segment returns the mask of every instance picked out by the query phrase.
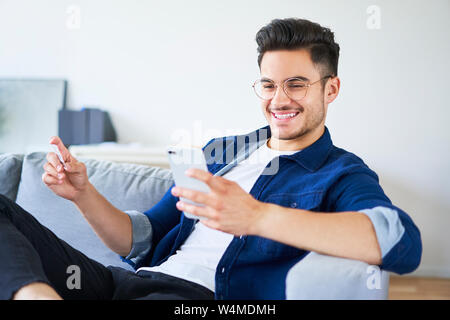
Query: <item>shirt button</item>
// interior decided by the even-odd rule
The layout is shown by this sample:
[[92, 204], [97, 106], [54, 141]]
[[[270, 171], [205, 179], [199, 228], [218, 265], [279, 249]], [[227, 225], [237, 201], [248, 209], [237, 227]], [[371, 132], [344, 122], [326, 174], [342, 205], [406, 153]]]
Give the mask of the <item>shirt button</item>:
[[296, 202], [292, 202], [294, 203], [291, 203], [290, 207], [291, 205], [291, 208], [293, 208], [297, 207], [297, 203]]
[[225, 268], [224, 267], [221, 269], [221, 273], [224, 273], [225, 272]]

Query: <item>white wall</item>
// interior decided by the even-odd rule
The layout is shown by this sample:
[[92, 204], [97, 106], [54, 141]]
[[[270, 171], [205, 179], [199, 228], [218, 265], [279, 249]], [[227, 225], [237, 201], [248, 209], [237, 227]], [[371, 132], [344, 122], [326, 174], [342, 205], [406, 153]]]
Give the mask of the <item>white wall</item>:
[[[421, 229], [424, 247], [422, 265], [415, 274], [450, 277], [450, 233], [446, 230], [450, 224], [450, 131], [447, 126], [450, 114], [447, 98], [450, 69], [449, 57], [450, 4], [449, 0], [417, 1], [357, 1], [192, 1], [26, 0], [0, 0], [0, 77], [37, 77], [66, 78], [69, 82], [68, 107], [73, 108], [90, 105], [96, 105], [110, 112], [121, 143], [138, 141], [158, 146], [176, 142], [177, 135], [184, 130], [194, 135], [194, 143], [201, 143], [214, 134], [228, 134], [232, 128], [239, 132], [254, 129], [265, 124], [258, 102], [251, 89], [251, 84], [258, 76], [256, 45], [254, 39], [256, 32], [273, 18], [304, 17], [332, 28], [341, 47], [341, 56], [339, 69], [342, 85], [340, 96], [330, 107], [327, 123], [335, 144], [359, 155], [379, 174], [382, 186], [395, 204], [407, 211]], [[81, 10], [80, 29], [66, 26], [71, 16], [66, 10], [72, 4]], [[373, 4], [380, 9], [380, 29], [367, 28], [374, 16], [366, 11]]]

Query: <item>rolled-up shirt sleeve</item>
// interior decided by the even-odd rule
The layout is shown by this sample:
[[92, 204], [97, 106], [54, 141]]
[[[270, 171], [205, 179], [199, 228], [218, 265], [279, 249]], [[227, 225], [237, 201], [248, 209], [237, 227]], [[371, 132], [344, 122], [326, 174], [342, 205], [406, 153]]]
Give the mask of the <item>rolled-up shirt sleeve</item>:
[[136, 210], [128, 210], [124, 211], [130, 218], [132, 225], [132, 247], [130, 253], [126, 257], [122, 257], [124, 261], [129, 263], [131, 261], [133, 266], [138, 264], [149, 252], [151, 248], [151, 243], [153, 231], [152, 226], [148, 217], [143, 213]]
[[333, 195], [336, 212], [351, 211], [358, 211], [367, 215], [372, 222], [381, 251], [382, 255], [382, 263], [380, 267], [385, 270], [401, 274], [412, 272], [419, 266], [422, 254], [422, 242], [419, 230], [411, 218], [405, 211], [394, 205], [384, 193], [378, 181], [378, 176], [372, 171], [367, 168], [360, 168], [360, 173], [353, 169], [353, 173], [341, 178], [337, 187], [334, 191]]
[[369, 209], [359, 210], [363, 213], [369, 217], [374, 227], [379, 245], [381, 250], [382, 257], [384, 258], [390, 251], [401, 239], [405, 231], [405, 229], [400, 219], [396, 210], [386, 207], [379, 206]]

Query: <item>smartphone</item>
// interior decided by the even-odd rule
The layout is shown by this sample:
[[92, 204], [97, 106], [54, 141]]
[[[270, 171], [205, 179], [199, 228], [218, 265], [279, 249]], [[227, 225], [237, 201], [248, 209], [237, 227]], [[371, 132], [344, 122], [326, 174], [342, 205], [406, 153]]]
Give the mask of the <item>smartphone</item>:
[[[200, 180], [189, 177], [184, 172], [190, 168], [195, 168], [208, 171], [205, 158], [201, 148], [189, 147], [168, 147], [167, 152], [170, 166], [176, 186], [204, 192], [207, 193], [211, 191], [208, 185]], [[202, 220], [207, 218], [197, 216], [184, 212], [183, 212], [186, 217], [192, 219], [197, 219]], [[203, 206], [203, 204], [197, 203], [185, 198], [180, 197], [181, 201], [199, 206]]]

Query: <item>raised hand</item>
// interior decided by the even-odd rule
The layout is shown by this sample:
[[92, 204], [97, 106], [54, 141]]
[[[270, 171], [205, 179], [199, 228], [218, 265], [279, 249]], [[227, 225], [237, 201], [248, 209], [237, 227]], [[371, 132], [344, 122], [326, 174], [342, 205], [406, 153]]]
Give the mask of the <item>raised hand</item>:
[[66, 165], [62, 164], [56, 153], [50, 151], [47, 155], [47, 163], [45, 163], [43, 167], [45, 171], [42, 176], [42, 180], [55, 194], [68, 200], [74, 201], [85, 191], [89, 184], [86, 167], [84, 163], [80, 162], [74, 157], [72, 156], [59, 137], [55, 136], [50, 139], [50, 143], [57, 147]]

